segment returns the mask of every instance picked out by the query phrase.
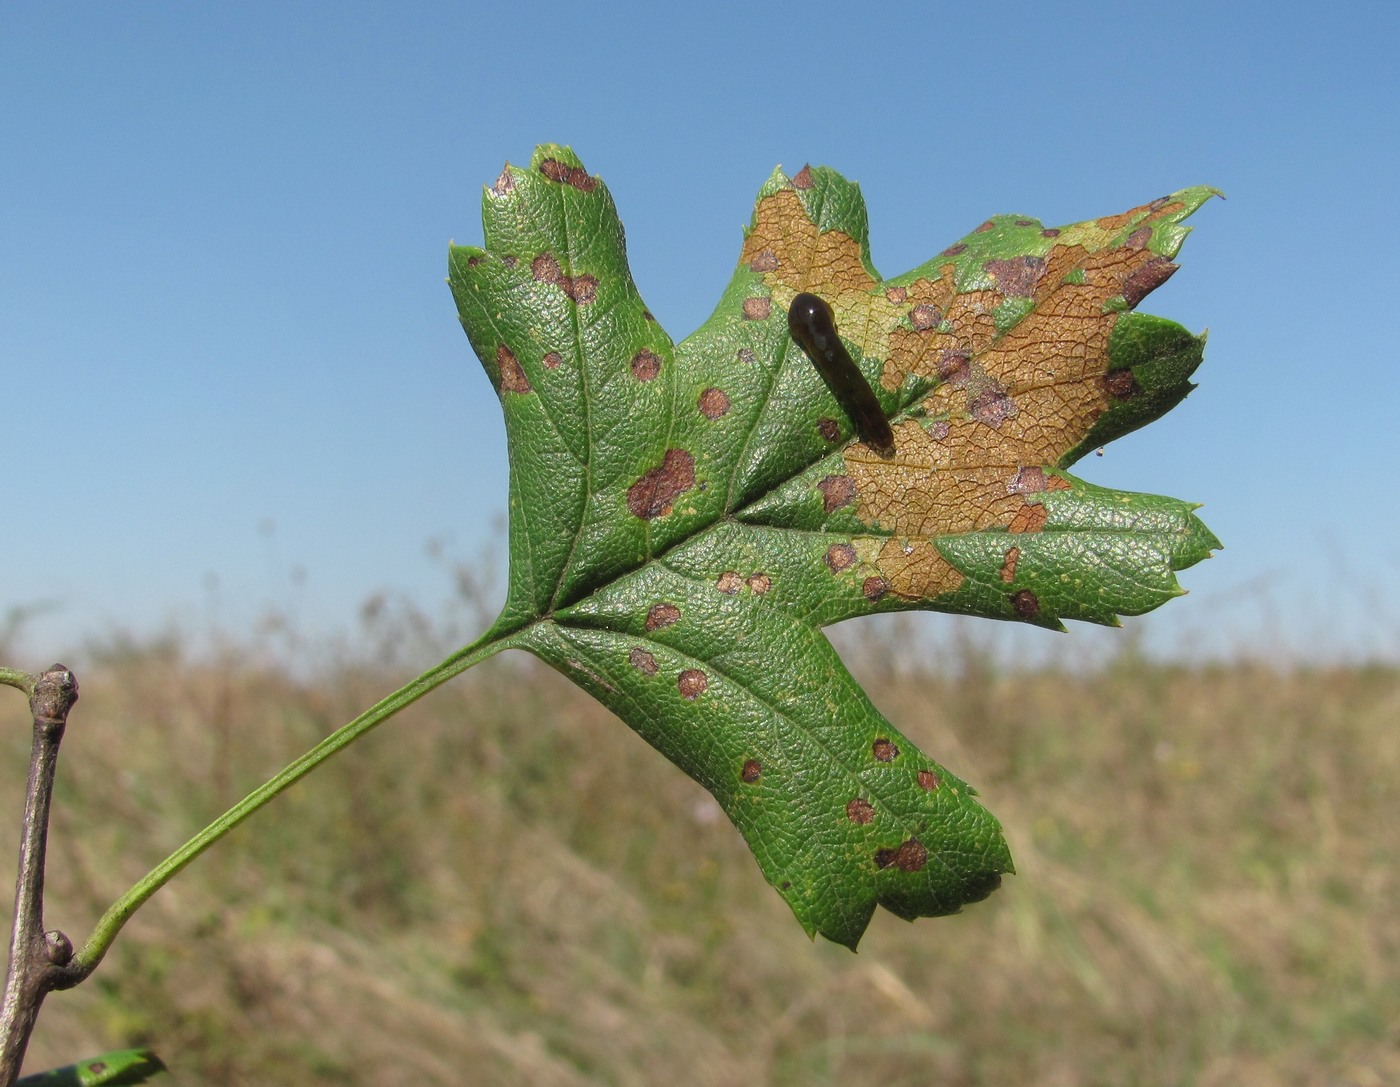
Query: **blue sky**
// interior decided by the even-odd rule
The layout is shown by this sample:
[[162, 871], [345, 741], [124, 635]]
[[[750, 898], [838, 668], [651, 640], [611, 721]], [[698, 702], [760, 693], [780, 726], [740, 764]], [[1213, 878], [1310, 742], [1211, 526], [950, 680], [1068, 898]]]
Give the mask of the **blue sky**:
[[1027, 213], [1055, 225], [1123, 210], [1185, 185], [1211, 183], [1229, 194], [1196, 214], [1178, 274], [1140, 307], [1211, 334], [1199, 389], [1168, 417], [1076, 466], [1093, 482], [1196, 500], [1227, 550], [1182, 576], [1191, 595], [1133, 623], [1164, 652], [1287, 652], [1306, 657], [1400, 656], [1394, 413], [1400, 406], [1395, 320], [1400, 274], [1386, 215], [1400, 172], [1400, 18], [1393, 4], [882, 4], [859, 16], [853, 4], [619, 5], [593, 4], [11, 4], [0, 7], [0, 372], [7, 401], [0, 456], [8, 484], [0, 528], [0, 612], [43, 603], [11, 665], [38, 666], [118, 627], [139, 632], [217, 622], [239, 631], [265, 606], [283, 607], [310, 633], [351, 630], [359, 604], [374, 591], [406, 592], [430, 610], [452, 587], [428, 540], [465, 559], [500, 541], [508, 471], [498, 405], [458, 325], [445, 280], [447, 242], [480, 243], [480, 187], [543, 141], [569, 143], [610, 186], [626, 224], [633, 273], [652, 311], [677, 340], [707, 317], [734, 265], [756, 191], [775, 165], [828, 164], [860, 182], [869, 205], [875, 266], [889, 276], [922, 262], [994, 213]]

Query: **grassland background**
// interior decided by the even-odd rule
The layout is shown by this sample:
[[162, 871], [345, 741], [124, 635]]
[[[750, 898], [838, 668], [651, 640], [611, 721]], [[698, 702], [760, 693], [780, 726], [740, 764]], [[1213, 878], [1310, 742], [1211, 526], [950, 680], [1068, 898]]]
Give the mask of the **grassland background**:
[[[490, 662], [424, 700], [312, 776], [193, 866], [138, 914], [89, 984], [49, 998], [30, 1049], [31, 1071], [125, 1044], [154, 1045], [182, 1084], [787, 1085], [1377, 1085], [1400, 1084], [1400, 672], [1390, 666], [1318, 668], [1152, 663], [1125, 637], [1115, 656], [1092, 668], [1016, 668], [969, 642], [923, 663], [895, 625], [846, 641], [848, 660], [879, 705], [912, 739], [976, 786], [1004, 824], [1020, 873], [962, 916], [907, 924], [879, 911], [858, 955], [805, 937], [710, 797], [564, 680], [519, 655]], [[318, 666], [291, 673], [268, 653], [230, 648], [193, 657], [179, 638], [113, 641], [93, 653], [66, 740], [51, 845], [48, 921], [79, 940], [112, 898], [197, 828], [283, 764], [436, 657], [445, 630], [383, 600], [366, 612], [371, 648], [322, 654]], [[5, 699], [0, 810], [19, 813], [29, 737], [22, 703]], [[292, 641], [271, 625], [267, 645]]]

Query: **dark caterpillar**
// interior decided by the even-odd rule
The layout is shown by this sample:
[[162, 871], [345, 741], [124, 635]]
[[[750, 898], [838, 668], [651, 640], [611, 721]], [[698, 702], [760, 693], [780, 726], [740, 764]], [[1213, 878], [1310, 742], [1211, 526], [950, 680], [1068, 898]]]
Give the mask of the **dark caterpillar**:
[[887, 459], [894, 455], [894, 440], [891, 426], [872, 388], [852, 359], [838, 336], [831, 307], [819, 296], [809, 293], [799, 293], [789, 306], [788, 321], [791, 336], [807, 355], [853, 424], [861, 441]]

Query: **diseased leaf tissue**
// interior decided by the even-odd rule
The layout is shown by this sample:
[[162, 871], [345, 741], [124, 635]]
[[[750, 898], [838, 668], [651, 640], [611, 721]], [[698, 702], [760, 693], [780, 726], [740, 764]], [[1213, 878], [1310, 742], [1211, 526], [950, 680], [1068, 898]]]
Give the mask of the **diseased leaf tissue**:
[[[1187, 394], [1205, 339], [1133, 308], [1173, 273], [1187, 218], [1213, 193], [1196, 187], [1110, 217], [1055, 229], [1022, 217], [997, 216], [914, 271], [882, 280], [870, 264], [865, 208], [857, 186], [824, 167], [773, 175], [761, 190], [735, 273], [708, 322], [675, 345], [647, 310], [627, 270], [621, 225], [606, 187], [566, 147], [540, 146], [527, 170], [508, 166], [484, 195], [485, 247], [452, 247], [449, 277], [465, 330], [503, 404], [511, 463], [509, 596], [492, 633], [571, 676], [716, 797], [806, 930], [854, 948], [878, 903], [904, 918], [950, 913], [989, 894], [1013, 865], [998, 825], [965, 783], [921, 752], [883, 717], [842, 665], [820, 627], [873, 612], [923, 607], [1058, 627], [1065, 618], [1112, 624], [1180, 594], [1175, 574], [1220, 546], [1186, 502], [1095, 487], [1064, 471], [1082, 454], [1158, 417]], [[838, 401], [789, 332], [788, 307], [804, 292], [828, 304], [842, 343], [890, 425], [856, 428], [848, 395]]]

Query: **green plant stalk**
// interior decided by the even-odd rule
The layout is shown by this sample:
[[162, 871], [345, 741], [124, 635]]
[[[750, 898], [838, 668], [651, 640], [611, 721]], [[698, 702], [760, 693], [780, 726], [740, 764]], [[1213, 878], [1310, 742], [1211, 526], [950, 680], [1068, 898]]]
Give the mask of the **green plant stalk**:
[[520, 631], [491, 628], [476, 641], [445, 659], [343, 726], [248, 795], [159, 863], [108, 909], [68, 965], [64, 979], [55, 988], [70, 988], [86, 979], [100, 963], [124, 925], [138, 909], [183, 868], [239, 824], [335, 754], [435, 688], [496, 653], [516, 644]]
[[32, 697], [34, 690], [35, 677], [28, 673], [18, 670], [4, 667], [0, 667], [0, 685], [13, 687], [23, 692], [27, 698]]

